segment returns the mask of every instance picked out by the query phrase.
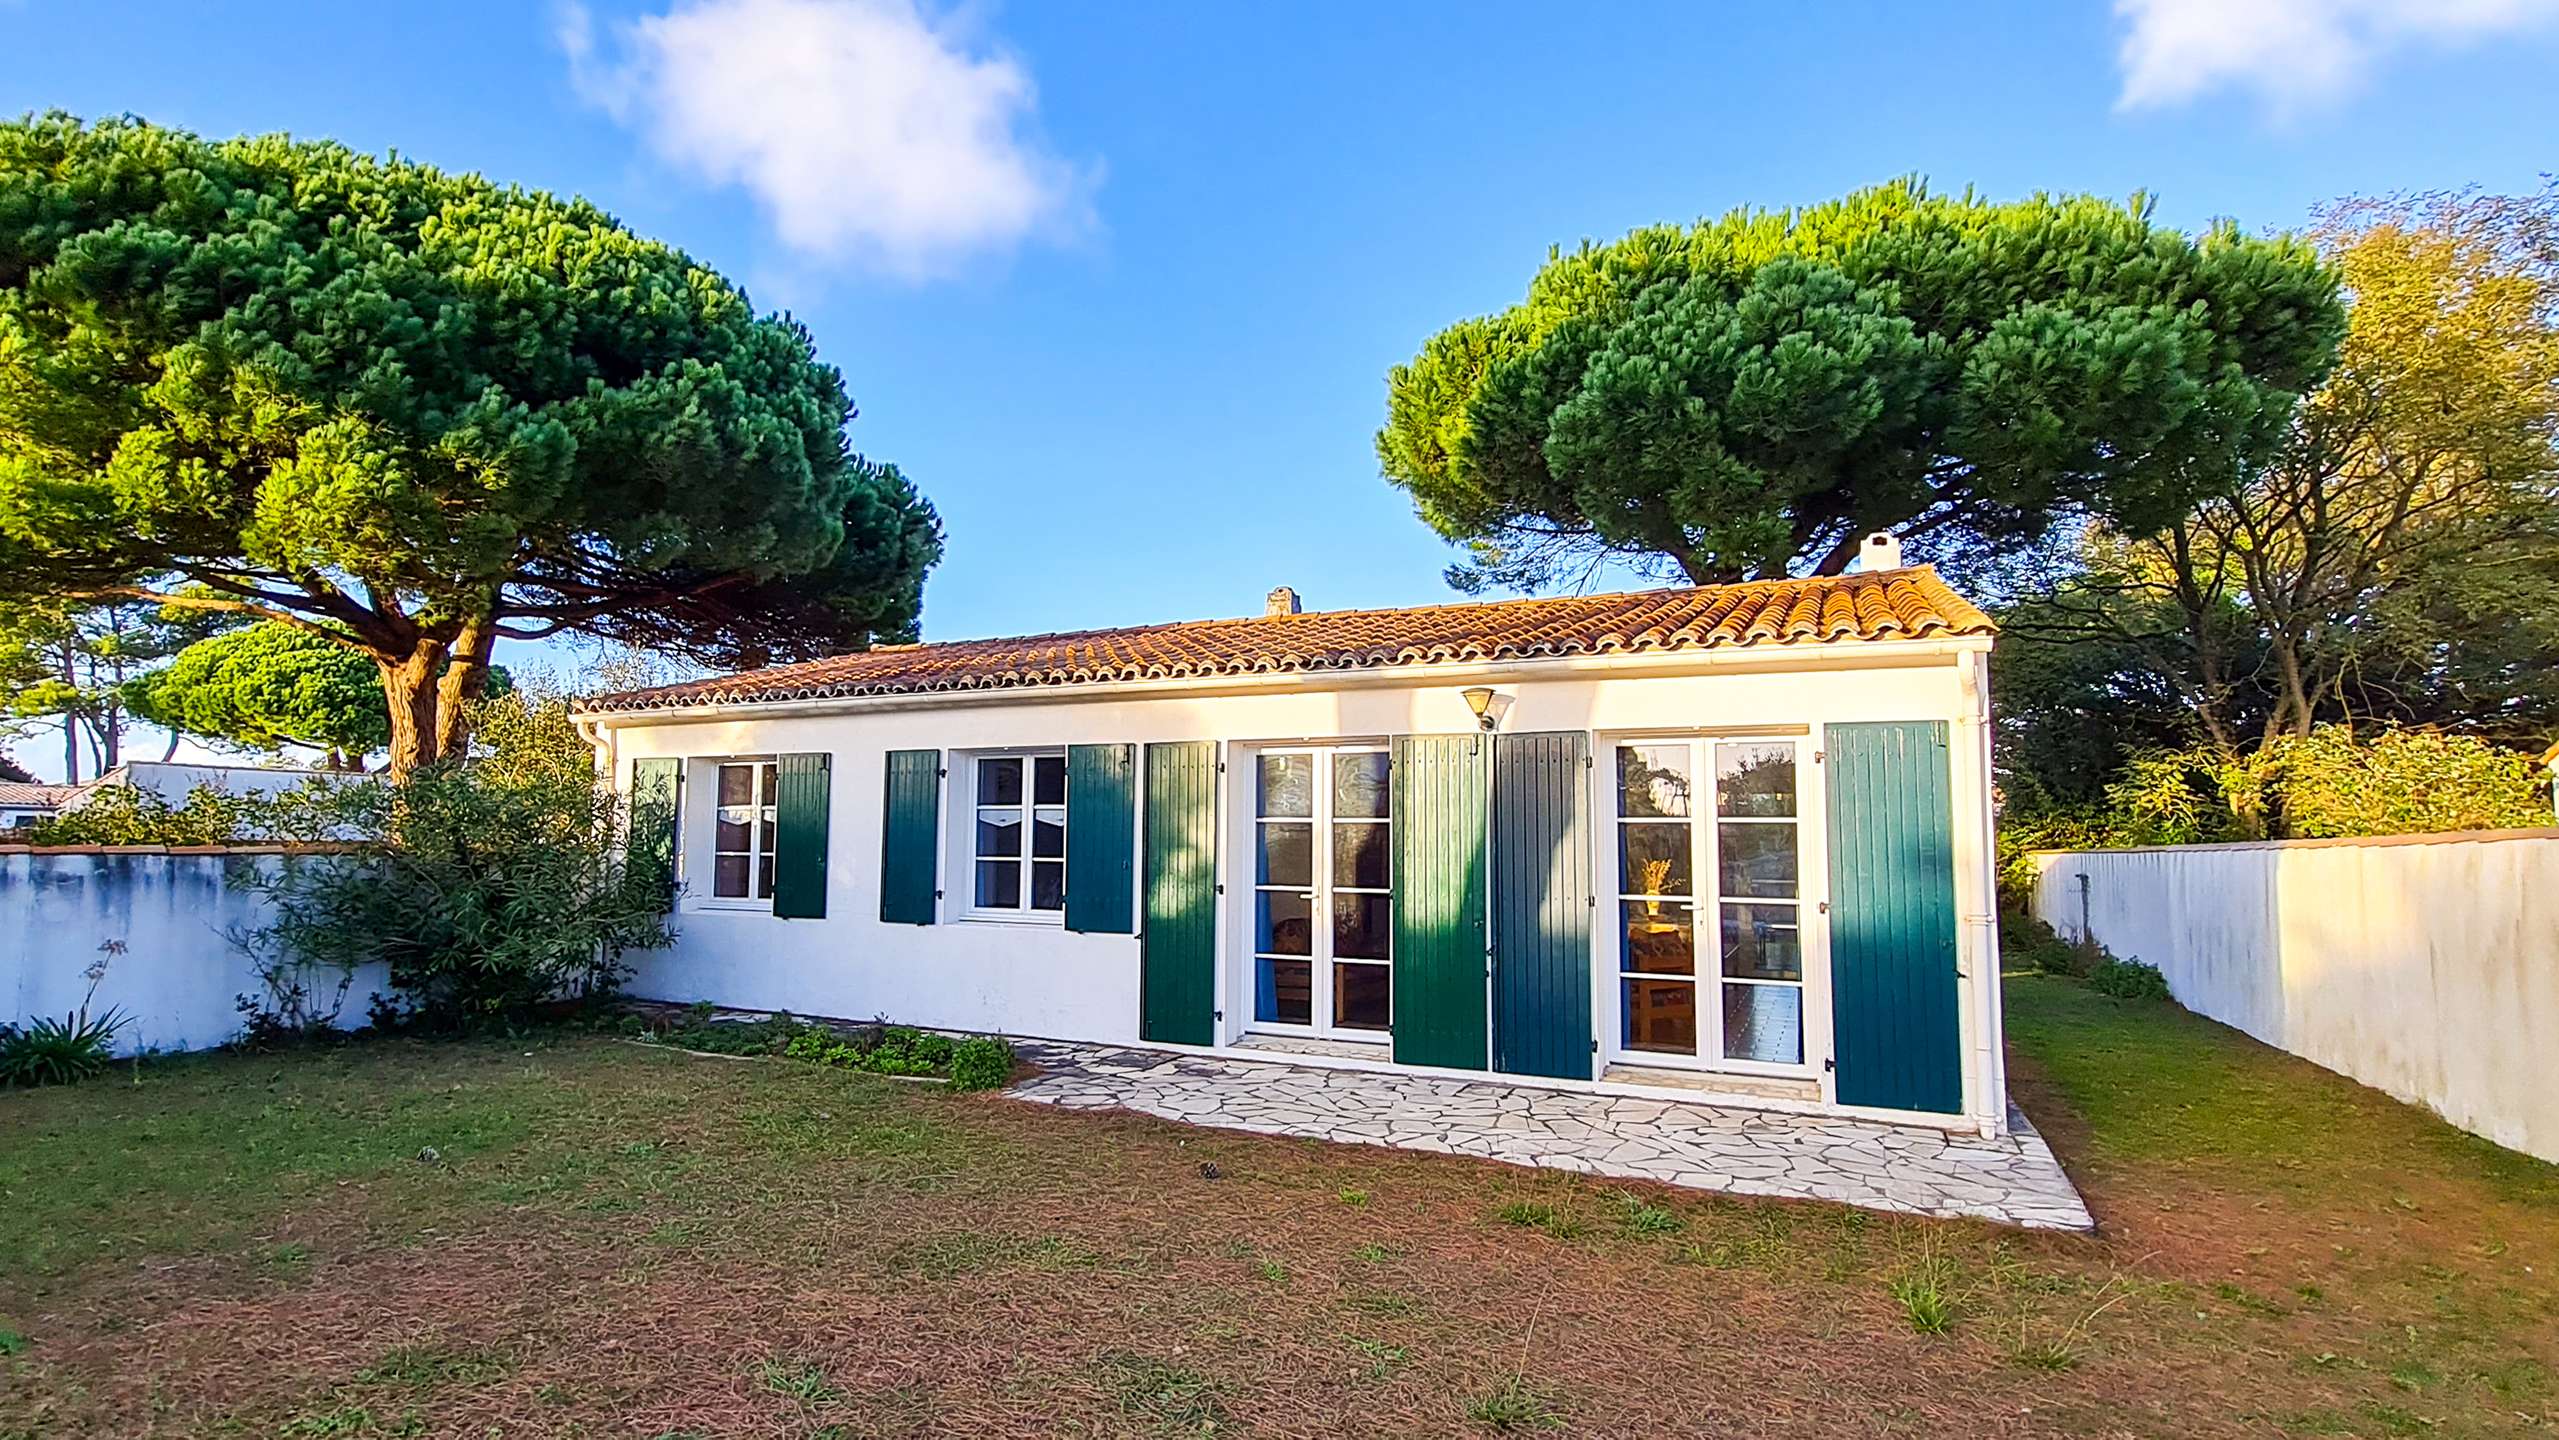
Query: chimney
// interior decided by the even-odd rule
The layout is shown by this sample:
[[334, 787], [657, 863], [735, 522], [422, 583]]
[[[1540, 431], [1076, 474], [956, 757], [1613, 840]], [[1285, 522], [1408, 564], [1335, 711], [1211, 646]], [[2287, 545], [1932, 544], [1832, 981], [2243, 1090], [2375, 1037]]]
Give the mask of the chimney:
[[1292, 587], [1280, 586], [1272, 589], [1266, 594], [1265, 616], [1293, 615], [1302, 612], [1301, 599]]
[[1900, 541], [1887, 530], [1870, 533], [1863, 541], [1859, 570], [1867, 572], [1900, 568], [1903, 564]]

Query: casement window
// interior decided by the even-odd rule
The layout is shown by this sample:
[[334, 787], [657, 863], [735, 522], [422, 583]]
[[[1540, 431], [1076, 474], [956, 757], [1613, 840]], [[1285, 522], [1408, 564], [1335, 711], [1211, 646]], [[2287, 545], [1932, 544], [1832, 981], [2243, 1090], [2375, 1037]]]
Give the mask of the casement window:
[[710, 897], [716, 901], [770, 902], [776, 877], [778, 762], [770, 759], [746, 758], [717, 762]]
[[1063, 918], [1067, 883], [1067, 755], [1062, 751], [976, 756], [971, 762], [973, 827], [969, 855], [970, 913], [982, 918]]
[[1799, 743], [1791, 739], [1702, 739], [1620, 744], [1615, 753], [1620, 1039], [1624, 1051], [1748, 1066], [1799, 1067], [1804, 1063], [1804, 958], [1801, 887], [1802, 822], [1798, 799]]
[[1255, 1022], [1357, 1038], [1380, 1038], [1392, 1025], [1392, 840], [1387, 751], [1363, 746], [1265, 750], [1255, 756], [1254, 932]]
[[779, 918], [813, 919], [825, 916], [831, 759], [826, 753], [791, 753], [778, 755], [713, 757], [682, 762], [686, 770], [635, 771], [635, 786], [646, 781], [656, 794], [680, 797], [668, 812], [685, 808], [680, 796], [691, 787], [693, 805], [707, 803], [708, 835], [695, 830], [689, 844], [706, 846], [684, 857], [685, 906], [715, 909], [768, 909]]
[[[1058, 748], [949, 753], [932, 750], [887, 751], [881, 826], [881, 917], [889, 923], [928, 925], [954, 920], [1059, 925], [1070, 932], [1126, 935], [1134, 931], [1136, 822], [1135, 746], [1100, 742]], [[946, 782], [949, 820], [943, 823]]]

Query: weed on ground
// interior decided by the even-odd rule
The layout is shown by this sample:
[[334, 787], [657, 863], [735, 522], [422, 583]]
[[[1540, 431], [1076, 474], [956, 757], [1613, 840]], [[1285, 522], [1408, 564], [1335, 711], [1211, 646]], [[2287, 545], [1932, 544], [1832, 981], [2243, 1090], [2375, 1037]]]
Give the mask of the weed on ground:
[[1203, 1131], [1137, 1115], [1073, 1113], [824, 1067], [733, 1063], [566, 1035], [440, 1044], [394, 1038], [298, 1054], [197, 1056], [145, 1065], [116, 1083], [0, 1095], [0, 1436], [72, 1440], [160, 1436], [1307, 1435], [2497, 1435], [2551, 1433], [2559, 1414], [2559, 1174], [2159, 1002], [2114, 1000], [2062, 976], [2009, 981], [2015, 1089], [2082, 1185], [2103, 1226], [2092, 1239], [1537, 1173], [1474, 1159]]

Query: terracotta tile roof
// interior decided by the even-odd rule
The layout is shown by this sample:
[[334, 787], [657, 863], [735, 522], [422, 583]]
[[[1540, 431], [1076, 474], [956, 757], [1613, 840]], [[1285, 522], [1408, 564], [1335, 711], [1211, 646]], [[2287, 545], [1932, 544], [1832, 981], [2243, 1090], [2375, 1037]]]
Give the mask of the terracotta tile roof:
[[85, 786], [0, 781], [0, 804], [14, 807], [61, 806], [80, 794]]
[[1129, 628], [891, 647], [598, 698], [582, 707], [591, 711], [622, 711], [936, 691], [1066, 686], [1116, 681], [1352, 670], [1478, 661], [1992, 634], [1990, 618], [1955, 592], [1928, 566], [1871, 573], [1588, 596], [1206, 620]]

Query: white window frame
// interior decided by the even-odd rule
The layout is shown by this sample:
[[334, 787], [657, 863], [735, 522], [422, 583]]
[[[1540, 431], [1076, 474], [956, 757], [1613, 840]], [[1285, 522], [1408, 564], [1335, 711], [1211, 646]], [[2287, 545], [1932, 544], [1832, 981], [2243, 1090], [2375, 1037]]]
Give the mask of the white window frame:
[[[1826, 842], [1818, 751], [1807, 727], [1775, 732], [1763, 729], [1614, 734], [1595, 736], [1595, 813], [1608, 822], [1599, 832], [1601, 874], [1607, 878], [1596, 968], [1604, 985], [1602, 1055], [1609, 1064], [1713, 1071], [1794, 1079], [1821, 1078], [1828, 1093], [1825, 1062], [1830, 1054]], [[1688, 826], [1692, 919], [1692, 973], [1650, 977], [1690, 983], [1698, 997], [1697, 1048], [1694, 1054], [1635, 1048], [1626, 1043], [1624, 927], [1626, 905], [1646, 899], [1623, 875], [1619, 831], [1626, 824], [1676, 824]], [[1728, 984], [1780, 986], [1797, 990], [1802, 1056], [1798, 1064], [1724, 1058], [1723, 987]], [[1795, 750], [1795, 814], [1790, 817], [1720, 816], [1714, 769], [1716, 746], [1723, 744], [1788, 744]], [[1792, 905], [1796, 910], [1802, 976], [1796, 981], [1765, 981], [1722, 974], [1722, 915], [1726, 905]], [[1796, 832], [1796, 893], [1794, 897], [1724, 896], [1720, 891], [1720, 827], [1725, 824], [1786, 824]], [[1693, 789], [1685, 819], [1630, 817], [1622, 815], [1617, 752], [1625, 747], [1686, 746]]]
[[[1396, 1006], [1393, 984], [1394, 817], [1391, 799], [1384, 817], [1340, 816], [1334, 813], [1333, 762], [1336, 756], [1390, 753], [1383, 741], [1343, 741], [1326, 743], [1264, 745], [1247, 752], [1242, 778], [1248, 844], [1243, 860], [1247, 899], [1243, 908], [1244, 1016], [1246, 1031], [1383, 1046], [1391, 1044]], [[1389, 921], [1385, 957], [1335, 957], [1331, 902], [1337, 894], [1375, 895], [1388, 898]], [[1389, 868], [1386, 888], [1334, 885], [1332, 875], [1335, 824], [1370, 824], [1385, 832]], [[1383, 969], [1388, 979], [1388, 1018], [1383, 1029], [1340, 1025], [1333, 1020], [1336, 965], [1371, 965]], [[1309, 1021], [1305, 1023], [1259, 1019], [1258, 969], [1263, 959], [1310, 963]], [[1260, 894], [1306, 894], [1309, 902], [1310, 948], [1306, 956], [1284, 956], [1258, 950]], [[1260, 768], [1264, 757], [1309, 756], [1313, 794], [1312, 814], [1305, 817], [1266, 816], [1261, 813]], [[1311, 827], [1309, 887], [1260, 882], [1261, 831], [1270, 824], [1303, 824]]]
[[[756, 893], [763, 878], [763, 861], [779, 853], [778, 811], [774, 814], [772, 851], [763, 848], [765, 813], [777, 810], [772, 791], [766, 787], [770, 767], [778, 766], [778, 754], [753, 754], [702, 757], [686, 761], [688, 767], [698, 765], [708, 767], [709, 802], [704, 808], [707, 820], [702, 852], [707, 860], [700, 870], [706, 883], [694, 907], [702, 909], [770, 912], [773, 905], [769, 887], [760, 894]], [[756, 779], [748, 809], [752, 810], [748, 851], [722, 851], [718, 843], [722, 811], [733, 808], [720, 803], [720, 781], [725, 768], [745, 766]], [[748, 894], [744, 896], [721, 896], [716, 893], [720, 857], [744, 853], [748, 859]]]
[[[1069, 882], [1065, 843], [1056, 857], [1036, 856], [1036, 812], [1053, 807], [1060, 812], [1061, 832], [1072, 832], [1064, 788], [1055, 807], [1036, 802], [1036, 762], [1043, 758], [1057, 760], [1064, 785], [1068, 751], [1062, 746], [983, 749], [953, 752], [954, 802], [950, 810], [952, 833], [946, 845], [954, 863], [951, 868], [964, 888], [952, 899], [951, 911], [960, 922], [1063, 928], [1065, 918], [1064, 901], [1053, 911], [1030, 906], [1035, 863], [1054, 863], [1060, 867], [1062, 897]], [[983, 906], [977, 904], [978, 824], [980, 808], [1017, 809], [1022, 813], [1022, 853], [1018, 856], [983, 856], [986, 862], [1016, 862], [1019, 867], [1019, 907]], [[1023, 763], [1022, 799], [1018, 805], [981, 806], [979, 792], [980, 761], [1018, 759]]]

